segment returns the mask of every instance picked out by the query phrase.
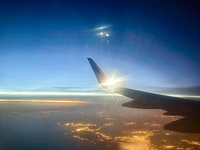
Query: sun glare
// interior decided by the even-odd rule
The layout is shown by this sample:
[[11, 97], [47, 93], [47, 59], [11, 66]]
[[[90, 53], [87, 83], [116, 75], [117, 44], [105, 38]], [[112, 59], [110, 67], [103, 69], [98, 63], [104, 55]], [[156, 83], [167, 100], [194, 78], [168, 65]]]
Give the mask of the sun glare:
[[114, 91], [114, 88], [118, 87], [120, 82], [127, 80], [126, 79], [126, 77], [117, 78], [116, 80], [115, 75], [113, 75], [111, 79], [109, 79], [105, 82], [101, 84], [103, 86], [111, 90], [112, 91]]

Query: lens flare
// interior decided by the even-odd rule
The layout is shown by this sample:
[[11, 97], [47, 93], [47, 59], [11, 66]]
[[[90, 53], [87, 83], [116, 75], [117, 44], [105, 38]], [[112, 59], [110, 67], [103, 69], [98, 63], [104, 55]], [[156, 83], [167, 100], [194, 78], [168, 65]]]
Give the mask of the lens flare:
[[118, 87], [120, 82], [127, 80], [126, 79], [125, 75], [124, 77], [117, 78], [116, 80], [115, 75], [113, 75], [111, 79], [109, 79], [105, 82], [101, 84], [102, 86], [107, 88], [111, 90], [112, 91], [114, 91], [114, 88]]
[[108, 26], [103, 26], [96, 28], [92, 29], [95, 30], [100, 30], [105, 29], [110, 27], [110, 25], [106, 25]]

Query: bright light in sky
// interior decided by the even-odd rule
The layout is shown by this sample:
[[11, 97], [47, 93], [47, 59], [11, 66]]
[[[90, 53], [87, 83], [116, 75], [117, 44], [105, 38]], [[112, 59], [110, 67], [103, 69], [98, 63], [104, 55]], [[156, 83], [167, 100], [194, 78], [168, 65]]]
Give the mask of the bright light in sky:
[[96, 30], [101, 30], [107, 28], [109, 28], [111, 26], [109, 25], [105, 26], [103, 26], [93, 29]]
[[105, 84], [109, 86], [110, 87], [116, 87], [117, 85], [117, 80], [113, 78], [109, 80], [105, 83]]
[[116, 80], [115, 75], [113, 75], [112, 78], [107, 80], [107, 82], [103, 83], [102, 82], [102, 86], [108, 87], [108, 89], [114, 90], [112, 89], [116, 87], [120, 85], [117, 84], [119, 83], [126, 80], [126, 77], [117, 78]]
[[[121, 106], [122, 102], [132, 100], [113, 92], [121, 87], [178, 97], [200, 99], [200, 47], [199, 43], [200, 39], [200, 10], [195, 1], [151, 1], [147, 0], [134, 2], [128, 1], [121, 2], [95, 1], [88, 3], [81, 1], [29, 1], [16, 1], [12, 0], [0, 2], [0, 18], [1, 22], [0, 35], [0, 103], [1, 120], [0, 131], [4, 131], [0, 146], [6, 149], [19, 148], [23, 149], [51, 147], [53, 149], [65, 147], [73, 149], [80, 149], [82, 145], [77, 144], [78, 140], [86, 147], [85, 143], [92, 144], [91, 148], [113, 149], [117, 147], [126, 149], [137, 148], [139, 139], [145, 141], [145, 145], [155, 146], [146, 133], [134, 133], [138, 125], [142, 131], [156, 130], [154, 139], [161, 139], [158, 148], [164, 144], [162, 148], [178, 148], [168, 144], [173, 140], [164, 134], [163, 139], [170, 142], [163, 142], [159, 133], [155, 127], [147, 128], [152, 124], [146, 124], [146, 119], [155, 125], [155, 116], [144, 118], [143, 110], [132, 111]], [[79, 118], [85, 122], [92, 120], [96, 123], [100, 122], [98, 127], [90, 130], [95, 130], [102, 127], [101, 131], [89, 132], [90, 128], [79, 134], [69, 132], [63, 125], [67, 119], [78, 123]], [[110, 78], [103, 80], [103, 87], [109, 88], [109, 91], [101, 87], [97, 89], [96, 85], [100, 86], [87, 59], [92, 58], [108, 76], [113, 71], [120, 74], [111, 74]], [[129, 127], [118, 122], [119, 118], [132, 122], [139, 117], [139, 124], [133, 124], [134, 129], [130, 133], [127, 144], [121, 145], [128, 134]], [[102, 123], [102, 119], [107, 123], [111, 123], [116, 129], [115, 122], [125, 128], [120, 136], [115, 136], [111, 126], [109, 131], [110, 135], [106, 132], [108, 127]], [[87, 103], [86, 100], [93, 102], [87, 106], [69, 107], [62, 103]], [[193, 146], [189, 143], [192, 138], [186, 139], [181, 135], [179, 144]], [[76, 136], [80, 137], [72, 141], [76, 147], [69, 141], [67, 146], [61, 143]], [[39, 104], [26, 108], [22, 101]], [[52, 107], [52, 114], [42, 114], [41, 110], [50, 111]], [[97, 137], [97, 144], [94, 139], [90, 140], [90, 136]], [[42, 103], [53, 103], [53, 104], [41, 106]], [[116, 112], [121, 112], [120, 116], [115, 116]], [[58, 128], [57, 121], [63, 124]], [[11, 114], [18, 111], [23, 114]], [[31, 130], [23, 130], [34, 127], [35, 122], [35, 128]], [[119, 110], [115, 109], [114, 105], [119, 106]], [[9, 130], [13, 133], [6, 136]], [[107, 141], [101, 142], [107, 138], [112, 138]], [[68, 135], [63, 135], [65, 129]], [[88, 137], [82, 134], [88, 132]], [[177, 133], [173, 138], [179, 137]], [[62, 104], [55, 107], [56, 103]], [[110, 146], [101, 143], [109, 144], [113, 142]], [[34, 111], [35, 106], [39, 107]], [[126, 115], [130, 113], [132, 117]], [[163, 126], [163, 121], [159, 120]], [[31, 138], [26, 139], [31, 134]], [[48, 138], [48, 134], [53, 136]], [[27, 117], [26, 113], [31, 115]]]
[[[86, 59], [90, 57], [97, 61], [103, 70], [121, 70], [125, 74], [130, 74], [130, 81], [125, 83], [124, 87], [137, 88], [144, 90], [149, 87], [199, 87], [200, 83], [199, 76], [200, 72], [199, 66], [200, 62], [199, 57], [199, 47], [198, 40], [199, 24], [195, 23], [198, 17], [192, 8], [189, 13], [182, 11], [183, 7], [173, 3], [173, 8], [177, 8], [168, 13], [168, 7], [172, 4], [170, 1], [168, 5], [160, 5], [163, 7], [162, 11], [151, 8], [155, 5], [152, 6], [141, 4], [145, 9], [140, 9], [140, 4], [122, 8], [122, 11], [110, 11], [109, 5], [103, 4], [104, 11], [98, 6], [96, 15], [92, 15], [93, 11], [88, 4], [85, 6], [88, 11], [82, 11], [83, 17], [80, 13], [75, 6], [65, 5], [60, 5], [60, 7], [55, 7], [56, 11], [52, 11], [53, 4], [46, 5], [45, 11], [32, 11], [39, 9], [34, 5], [30, 5], [31, 9], [25, 9], [27, 4], [19, 3], [15, 8], [9, 7], [9, 3], [2, 4], [4, 9], [0, 9], [2, 15], [4, 13], [2, 20], [0, 52], [0, 66], [1, 70], [0, 75], [0, 92], [6, 91], [25, 92], [70, 92], [71, 87], [78, 87], [78, 93], [82, 87], [93, 87], [97, 82]], [[72, 14], [72, 16], [65, 20], [65, 14]], [[185, 15], [193, 17], [180, 18]], [[139, 9], [131, 9], [136, 6]], [[25, 11], [29, 18], [23, 13]], [[168, 16], [168, 19], [164, 17], [162, 16]], [[88, 92], [83, 88], [84, 92]], [[8, 20], [7, 18], [13, 18]]]
[[101, 36], [106, 35], [105, 32], [100, 32], [95, 35], [100, 35]]

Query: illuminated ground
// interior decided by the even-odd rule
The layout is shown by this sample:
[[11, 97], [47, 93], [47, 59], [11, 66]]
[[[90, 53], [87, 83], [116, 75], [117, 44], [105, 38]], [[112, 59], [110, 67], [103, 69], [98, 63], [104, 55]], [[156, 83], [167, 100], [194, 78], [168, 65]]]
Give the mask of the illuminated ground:
[[75, 98], [70, 98], [55, 100], [25, 100], [9, 101], [1, 100], [0, 105], [0, 149], [79, 149], [112, 149], [116, 150], [137, 149], [187, 149], [185, 148], [195, 149], [200, 148], [200, 134], [193, 134], [168, 131], [163, 129], [163, 125], [182, 117], [166, 117], [161, 114], [165, 111], [159, 110], [146, 110], [126, 108], [121, 106], [122, 103], [130, 100], [122, 97], [114, 98], [104, 97], [106, 98], [98, 97], [77, 97]]

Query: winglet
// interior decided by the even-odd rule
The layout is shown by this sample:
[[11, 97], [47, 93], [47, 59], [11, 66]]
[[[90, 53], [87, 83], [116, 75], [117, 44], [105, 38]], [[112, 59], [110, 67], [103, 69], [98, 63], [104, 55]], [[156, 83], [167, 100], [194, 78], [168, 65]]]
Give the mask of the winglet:
[[94, 61], [92, 58], [87, 58], [91, 66], [98, 81], [100, 85], [104, 87], [103, 83], [105, 83], [108, 79], [106, 75], [104, 73]]

